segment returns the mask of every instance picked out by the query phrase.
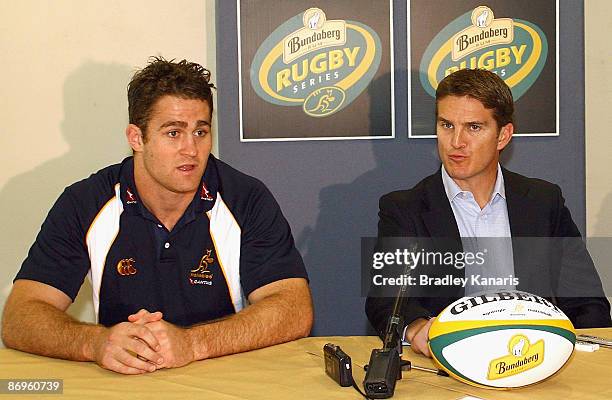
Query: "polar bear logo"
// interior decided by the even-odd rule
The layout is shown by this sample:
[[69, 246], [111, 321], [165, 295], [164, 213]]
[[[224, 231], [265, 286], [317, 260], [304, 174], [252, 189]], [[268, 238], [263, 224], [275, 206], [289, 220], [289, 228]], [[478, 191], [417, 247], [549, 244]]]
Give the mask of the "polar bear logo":
[[313, 30], [317, 29], [320, 17], [320, 13], [319, 12], [315, 12], [310, 18], [308, 22], [309, 28]]
[[484, 28], [486, 27], [486, 23], [489, 15], [489, 11], [485, 9], [477, 18], [476, 20], [477, 22], [476, 26], [480, 28]]
[[521, 356], [523, 353], [523, 349], [525, 345], [525, 341], [524, 339], [520, 339], [520, 341], [516, 344], [514, 346], [512, 350], [512, 354], [517, 357]]

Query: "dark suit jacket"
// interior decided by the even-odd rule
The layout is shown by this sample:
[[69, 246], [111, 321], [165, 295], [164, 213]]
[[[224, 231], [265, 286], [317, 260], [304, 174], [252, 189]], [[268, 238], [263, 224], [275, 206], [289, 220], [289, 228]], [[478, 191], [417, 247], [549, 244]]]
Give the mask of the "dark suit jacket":
[[[565, 312], [577, 328], [611, 326], [610, 305], [604, 295], [601, 283], [589, 254], [580, 237], [580, 233], [572, 219], [558, 186], [542, 180], [525, 177], [502, 168], [513, 248], [515, 275], [520, 279], [517, 289], [540, 295], [549, 299]], [[404, 236], [443, 238], [455, 238], [456, 248], [447, 250], [461, 251], [460, 233], [442, 182], [441, 171], [420, 181], [413, 189], [392, 192], [380, 198], [378, 238]], [[402, 314], [406, 325], [417, 318], [437, 315], [449, 304], [464, 295], [458, 291], [450, 294], [446, 292], [443, 297], [407, 297], [403, 304]], [[393, 308], [394, 298], [371, 296], [366, 300], [366, 313], [371, 323], [379, 333], [383, 331]], [[556, 241], [548, 241], [532, 246], [534, 240], [521, 240], [520, 237], [561, 238], [579, 238], [569, 240], [560, 247]]]

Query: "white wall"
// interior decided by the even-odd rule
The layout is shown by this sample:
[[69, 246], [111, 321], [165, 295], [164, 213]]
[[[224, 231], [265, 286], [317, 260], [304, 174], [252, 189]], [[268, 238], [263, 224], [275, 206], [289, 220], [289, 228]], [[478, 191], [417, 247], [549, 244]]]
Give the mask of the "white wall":
[[[612, 176], [610, 170], [610, 165], [612, 146], [612, 114], [609, 109], [612, 102], [612, 44], [609, 38], [612, 25], [612, 6], [609, 0], [589, 0], [585, 2], [585, 140], [586, 162], [586, 201], [587, 237], [612, 237]], [[612, 269], [609, 258], [610, 251], [607, 242], [611, 239], [596, 239], [598, 244], [590, 246], [592, 254], [596, 260], [601, 260], [597, 266], [609, 298], [612, 304], [612, 294], [607, 283], [612, 282]]]
[[612, 158], [612, 113], [609, 108], [612, 103], [612, 44], [610, 38], [612, 23], [612, 3], [608, 0], [587, 0], [585, 4], [585, 62], [586, 128], [586, 174], [587, 230], [588, 236], [603, 236], [612, 237], [612, 176], [610, 167]]
[[[0, 163], [0, 310], [4, 304], [14, 277], [50, 206], [65, 186], [109, 164], [118, 162], [130, 152], [123, 135], [127, 119], [126, 85], [136, 68], [144, 66], [151, 55], [162, 55], [167, 58], [185, 58], [210, 68], [215, 82], [214, 0], [182, 0], [178, 1], [152, 0], [20, 0], [0, 2], [0, 52], [2, 59], [0, 70], [0, 148], [2, 152]], [[87, 320], [93, 320], [89, 288], [71, 309], [72, 314]]]

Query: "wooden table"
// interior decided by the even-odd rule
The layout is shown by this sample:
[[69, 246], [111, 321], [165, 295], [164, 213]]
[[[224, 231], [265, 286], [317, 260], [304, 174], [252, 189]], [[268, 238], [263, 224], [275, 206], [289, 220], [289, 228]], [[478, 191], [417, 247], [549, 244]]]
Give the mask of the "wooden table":
[[[322, 348], [325, 343], [331, 342], [338, 345], [352, 357], [354, 379], [361, 385], [364, 376], [363, 365], [368, 362], [371, 349], [381, 346], [380, 339], [373, 337], [312, 337], [260, 350], [197, 362], [182, 368], [158, 371], [140, 376], [125, 376], [105, 370], [92, 363], [76, 362], [52, 359], [7, 349], [0, 350], [0, 379], [63, 379], [63, 395], [44, 395], [50, 399], [167, 399], [290, 399], [357, 399], [361, 398], [353, 388], [342, 388], [325, 375]], [[488, 399], [612, 399], [612, 349], [602, 349], [593, 353], [576, 352], [566, 367], [552, 378], [530, 387], [508, 391], [478, 389], [449, 378], [414, 370], [404, 373], [404, 377], [396, 386], [394, 399], [460, 399], [467, 395]], [[418, 366], [432, 366], [431, 360], [406, 350], [404, 356]], [[612, 337], [612, 329], [580, 330], [601, 336]], [[41, 395], [0, 395], [0, 400], [7, 398], [41, 398]]]

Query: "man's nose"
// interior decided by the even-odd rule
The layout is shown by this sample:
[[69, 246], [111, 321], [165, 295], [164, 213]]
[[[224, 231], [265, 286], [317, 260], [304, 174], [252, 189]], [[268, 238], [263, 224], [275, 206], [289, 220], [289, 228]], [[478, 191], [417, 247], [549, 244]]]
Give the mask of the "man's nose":
[[192, 156], [195, 156], [197, 153], [197, 148], [195, 140], [195, 137], [192, 135], [184, 135], [184, 136], [181, 142], [181, 153]]
[[459, 128], [455, 130], [451, 139], [451, 143], [452, 147], [457, 148], [462, 148], [466, 147], [465, 138], [466, 134], [462, 128]]

